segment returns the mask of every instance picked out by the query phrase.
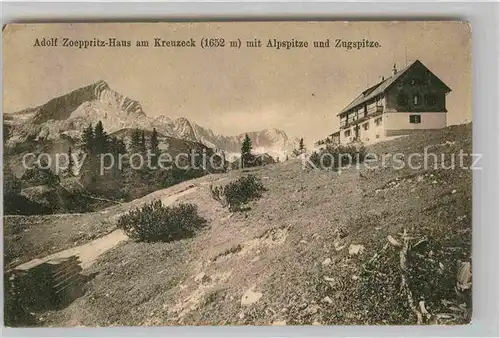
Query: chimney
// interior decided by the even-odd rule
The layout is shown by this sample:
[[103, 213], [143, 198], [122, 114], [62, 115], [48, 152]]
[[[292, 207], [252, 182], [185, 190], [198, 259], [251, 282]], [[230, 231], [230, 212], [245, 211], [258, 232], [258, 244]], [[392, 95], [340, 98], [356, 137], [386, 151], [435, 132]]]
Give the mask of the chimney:
[[382, 81], [386, 80], [385, 79], [385, 78], [386, 77], [382, 76]]
[[397, 72], [396, 63], [394, 63], [393, 68], [393, 75], [396, 75]]

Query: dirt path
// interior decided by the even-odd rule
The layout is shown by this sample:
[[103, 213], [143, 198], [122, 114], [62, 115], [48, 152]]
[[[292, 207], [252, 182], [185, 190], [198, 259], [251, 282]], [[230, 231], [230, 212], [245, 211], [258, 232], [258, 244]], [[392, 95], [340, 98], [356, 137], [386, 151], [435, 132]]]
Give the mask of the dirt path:
[[92, 265], [92, 263], [96, 260], [98, 256], [112, 248], [128, 238], [120, 229], [118, 229], [106, 235], [88, 243], [65, 250], [40, 258], [28, 262], [20, 265], [14, 268], [20, 270], [27, 270], [29, 267], [38, 265], [44, 262], [50, 261], [55, 259], [66, 258], [76, 255], [80, 259], [82, 268], [85, 269]]
[[[92, 265], [101, 254], [113, 248], [123, 241], [127, 240], [128, 236], [120, 229], [117, 229], [106, 235], [85, 244], [61, 251], [49, 255], [42, 258], [34, 259], [26, 263], [20, 265], [15, 268], [25, 270], [31, 266], [34, 266], [55, 259], [66, 258], [77, 255], [81, 262], [81, 266], [84, 270]], [[156, 198], [160, 197], [163, 205], [167, 206], [172, 204], [179, 198], [195, 191], [198, 187], [193, 187], [172, 195], [163, 197], [159, 196], [151, 196]]]

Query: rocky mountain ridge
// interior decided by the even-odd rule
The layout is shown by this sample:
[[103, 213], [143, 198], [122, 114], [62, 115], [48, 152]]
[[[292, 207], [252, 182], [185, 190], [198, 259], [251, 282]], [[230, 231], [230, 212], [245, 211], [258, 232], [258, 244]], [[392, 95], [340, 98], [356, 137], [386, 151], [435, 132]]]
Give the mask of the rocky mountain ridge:
[[114, 108], [126, 117], [136, 117], [145, 116], [140, 103], [125, 96], [111, 89], [105, 81], [101, 80], [90, 85], [74, 90], [67, 94], [55, 98], [42, 105], [34, 108], [30, 108], [19, 113], [33, 113], [32, 120], [33, 123], [40, 124], [52, 120], [64, 120], [73, 117], [78, 116], [84, 112], [77, 109], [86, 102], [98, 102], [110, 108]]
[[[122, 129], [135, 128], [150, 130], [154, 128], [163, 135], [190, 141], [202, 143], [209, 147], [232, 153], [239, 153], [245, 133], [232, 136], [219, 135], [210, 129], [198, 125], [183, 117], [173, 118], [163, 115], [148, 118], [140, 103], [111, 89], [105, 81], [101, 80], [89, 85], [72, 91], [64, 95], [55, 98], [40, 106], [26, 109], [17, 113], [9, 114], [4, 118], [4, 124], [8, 124], [7, 147], [28, 140], [58, 140], [62, 135], [75, 139], [79, 138], [81, 131], [91, 123], [95, 124], [98, 120], [102, 121], [104, 128], [110, 133], [116, 132]], [[247, 133], [252, 140], [254, 151], [258, 153], [268, 152], [271, 156], [283, 158], [297, 146], [298, 140], [290, 139], [284, 131], [277, 129], [267, 129]]]

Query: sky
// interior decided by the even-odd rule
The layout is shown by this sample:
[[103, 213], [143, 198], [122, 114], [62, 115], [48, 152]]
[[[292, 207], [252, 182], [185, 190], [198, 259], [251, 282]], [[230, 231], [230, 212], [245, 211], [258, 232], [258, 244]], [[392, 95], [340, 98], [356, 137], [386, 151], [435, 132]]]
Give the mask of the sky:
[[[472, 120], [472, 93], [471, 26], [463, 22], [286, 22], [138, 23], [48, 24], [8, 25], [3, 32], [3, 112], [10, 113], [45, 103], [52, 98], [103, 79], [113, 90], [140, 102], [147, 116], [184, 117], [217, 133], [230, 135], [276, 127], [295, 137], [304, 137], [308, 144], [323, 138], [337, 130], [339, 123], [336, 115], [364, 89], [391, 75], [394, 62], [397, 68], [404, 67], [406, 63], [418, 59], [453, 90], [447, 95], [448, 124], [457, 124]], [[131, 48], [117, 47], [81, 49], [61, 46], [63, 37], [74, 39], [106, 39], [131, 40]], [[247, 41], [258, 38], [266, 45], [268, 39], [308, 41], [309, 47], [286, 49], [244, 47]], [[371, 40], [380, 44], [380, 48], [348, 49], [332, 47], [336, 39], [347, 41]], [[154, 38], [169, 40], [193, 39], [197, 42], [194, 48], [153, 47]], [[223, 38], [226, 42], [240, 40], [243, 47], [200, 48], [201, 38]], [[58, 47], [34, 46], [35, 40], [45, 38], [58, 37]], [[313, 48], [313, 41], [324, 41], [330, 39], [330, 48]], [[136, 40], [149, 40], [150, 47], [135, 47]]]

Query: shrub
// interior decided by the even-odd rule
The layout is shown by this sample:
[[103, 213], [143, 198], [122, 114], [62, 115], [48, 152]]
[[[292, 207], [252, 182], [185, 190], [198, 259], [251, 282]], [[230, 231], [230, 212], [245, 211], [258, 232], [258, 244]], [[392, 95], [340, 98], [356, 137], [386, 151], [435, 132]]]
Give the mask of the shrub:
[[247, 176], [241, 177], [235, 181], [230, 183], [223, 187], [210, 187], [213, 198], [221, 202], [223, 206], [229, 206], [230, 211], [239, 211], [243, 205], [249, 202], [249, 201], [257, 199], [261, 197], [263, 192], [267, 190], [264, 187], [261, 180], [253, 175], [249, 175]]
[[55, 174], [49, 169], [44, 169], [34, 167], [36, 168], [30, 168], [25, 171], [21, 177], [21, 181], [26, 185], [30, 186], [43, 185], [56, 186], [59, 182], [59, 177]]
[[336, 144], [326, 144], [325, 148], [318, 152], [314, 152], [310, 157], [310, 161], [314, 163], [319, 169], [337, 169], [343, 166], [363, 162], [366, 154], [366, 149], [362, 143], [350, 143], [346, 145]]
[[26, 309], [28, 300], [26, 294], [28, 294], [19, 283], [19, 279], [15, 274], [10, 271], [6, 271], [4, 274], [4, 324], [8, 327], [25, 327], [34, 326], [36, 323], [34, 316]]
[[161, 241], [165, 242], [193, 236], [197, 230], [201, 228], [206, 224], [206, 220], [198, 215], [196, 205], [190, 204], [181, 204], [171, 207], [161, 205], [163, 204], [158, 200], [131, 211], [127, 214], [122, 216], [118, 221], [118, 228], [123, 229], [128, 236], [138, 241], [144, 241], [148, 242]]

